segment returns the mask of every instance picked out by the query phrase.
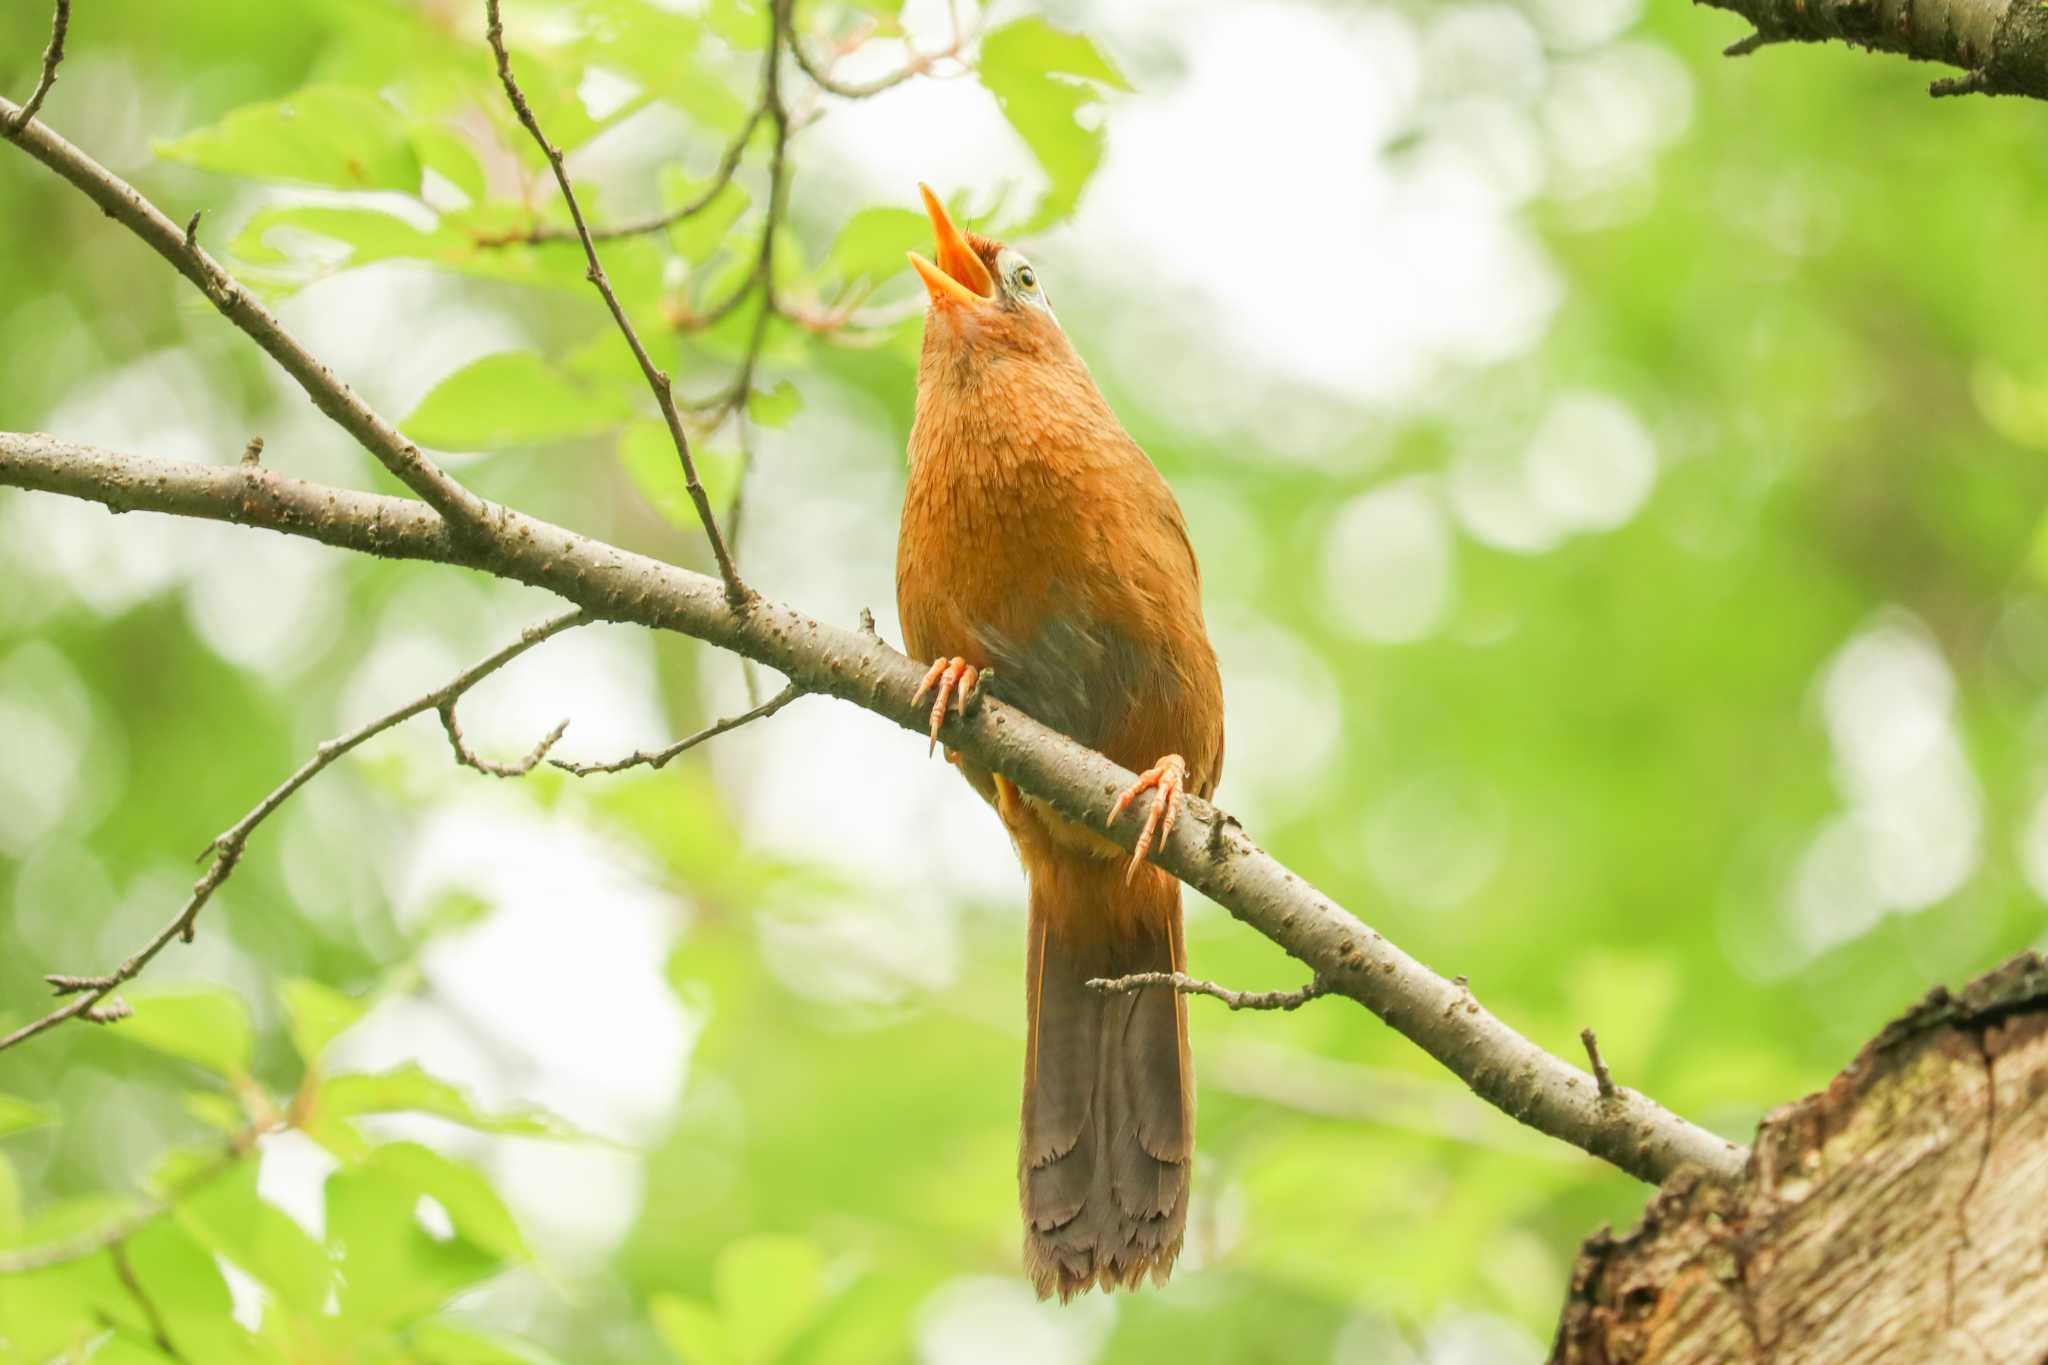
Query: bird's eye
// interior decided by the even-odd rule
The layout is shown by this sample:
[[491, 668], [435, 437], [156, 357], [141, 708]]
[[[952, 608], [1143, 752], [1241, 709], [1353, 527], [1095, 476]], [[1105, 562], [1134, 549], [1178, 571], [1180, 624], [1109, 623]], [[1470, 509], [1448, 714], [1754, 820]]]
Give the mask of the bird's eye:
[[1031, 266], [1025, 265], [1019, 268], [1014, 278], [1018, 287], [1027, 292], [1036, 288], [1037, 284], [1035, 272]]

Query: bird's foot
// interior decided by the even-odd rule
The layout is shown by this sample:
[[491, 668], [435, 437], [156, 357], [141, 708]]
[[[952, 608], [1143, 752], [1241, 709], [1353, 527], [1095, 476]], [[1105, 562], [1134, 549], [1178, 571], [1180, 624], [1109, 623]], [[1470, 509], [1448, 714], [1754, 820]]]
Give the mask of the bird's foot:
[[970, 698], [975, 693], [980, 681], [980, 672], [962, 657], [936, 659], [912, 697], [912, 705], [920, 704], [928, 692], [936, 688], [937, 693], [930, 715], [930, 752], [935, 751], [949, 701], [953, 702], [959, 715], [965, 717]]
[[1179, 754], [1168, 754], [1139, 776], [1133, 784], [1119, 795], [1111, 810], [1110, 819], [1112, 825], [1142, 792], [1155, 787], [1157, 792], [1134, 850], [1125, 881], [1130, 881], [1155, 844], [1162, 844], [1176, 823], [1184, 797], [1186, 777], [1186, 762]]

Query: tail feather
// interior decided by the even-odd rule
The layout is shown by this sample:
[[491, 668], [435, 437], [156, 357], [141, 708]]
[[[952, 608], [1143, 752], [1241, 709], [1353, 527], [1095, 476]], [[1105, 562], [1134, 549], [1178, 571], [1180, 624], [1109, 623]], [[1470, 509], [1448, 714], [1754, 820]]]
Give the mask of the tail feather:
[[1020, 1161], [1026, 1264], [1041, 1296], [1063, 1299], [1098, 1284], [1107, 1289], [1137, 1287], [1148, 1276], [1163, 1283], [1181, 1249], [1185, 1227], [1193, 1137], [1193, 1092], [1184, 999], [1169, 989], [1110, 995], [1086, 987], [1090, 978], [1184, 969], [1177, 882], [1148, 868], [1127, 887], [1119, 865], [1103, 860], [1077, 860], [1033, 878], [1027, 992], [1029, 1026]]

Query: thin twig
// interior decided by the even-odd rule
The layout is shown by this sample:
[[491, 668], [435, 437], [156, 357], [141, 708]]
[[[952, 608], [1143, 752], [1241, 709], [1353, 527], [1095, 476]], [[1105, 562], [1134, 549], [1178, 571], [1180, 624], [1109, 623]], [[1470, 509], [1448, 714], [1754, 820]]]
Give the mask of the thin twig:
[[1595, 1032], [1591, 1027], [1582, 1029], [1580, 1037], [1589, 1059], [1596, 1081], [1601, 1100], [1617, 1099], [1618, 1091], [1608, 1065], [1601, 1052]]
[[125, 1242], [115, 1241], [110, 1247], [111, 1257], [118, 1277], [142, 1311], [154, 1343], [163, 1354], [174, 1360], [183, 1361], [184, 1357], [177, 1349], [168, 1333], [164, 1319], [153, 1301], [143, 1288], [134, 1271], [126, 1250]]
[[568, 718], [563, 719], [520, 760], [507, 764], [484, 759], [473, 752], [464, 739], [456, 713], [457, 703], [452, 698], [441, 703], [437, 709], [456, 761], [481, 773], [500, 778], [520, 777], [529, 773], [544, 759], [566, 731], [570, 723]]
[[807, 692], [792, 681], [770, 700], [743, 713], [719, 721], [661, 750], [636, 752], [624, 758], [603, 763], [581, 764], [559, 759], [550, 760], [551, 765], [580, 777], [603, 773], [614, 773], [637, 766], [659, 769], [682, 753], [704, 742], [756, 720], [771, 716]]
[[[675, 209], [648, 218], [590, 229], [594, 241], [611, 241], [663, 231], [704, 212], [734, 178], [753, 133], [767, 113], [765, 101], [757, 104], [723, 153], [711, 181], [697, 196]], [[478, 246], [489, 247], [580, 241], [574, 226], [536, 225], [527, 229], [477, 234], [475, 240]]]
[[249, 1124], [230, 1137], [217, 1157], [194, 1169], [164, 1193], [162, 1199], [152, 1199], [137, 1208], [97, 1228], [64, 1239], [0, 1253], [0, 1276], [24, 1274], [78, 1261], [119, 1246], [172, 1211], [177, 1203], [228, 1172], [257, 1148], [259, 1139], [288, 1125], [281, 1116]]
[[5, 125], [9, 138], [17, 137], [36, 116], [57, 79], [58, 69], [62, 61], [70, 17], [71, 0], [56, 0], [51, 38], [43, 54], [40, 77], [30, 96], [11, 122]]
[[972, 39], [961, 30], [955, 10], [953, 38], [947, 47], [928, 53], [913, 53], [901, 68], [864, 82], [851, 82], [840, 80], [812, 58], [796, 35], [791, 35], [790, 50], [800, 69], [823, 91], [842, 98], [862, 99], [874, 96], [919, 76], [927, 74], [937, 65], [951, 59], [959, 58]]
[[1133, 993], [1147, 988], [1165, 986], [1184, 994], [1204, 995], [1221, 1000], [1233, 1011], [1246, 1009], [1291, 1011], [1331, 991], [1330, 985], [1319, 976], [1296, 991], [1243, 992], [1226, 988], [1214, 982], [1195, 978], [1180, 972], [1141, 972], [1114, 978], [1092, 978], [1085, 983], [1089, 987], [1105, 993]]
[[573, 221], [588, 262], [587, 277], [599, 291], [633, 353], [661, 409], [684, 472], [687, 488], [711, 545], [728, 600], [737, 608], [753, 596], [738, 576], [698, 473], [673, 395], [671, 377], [656, 366], [641, 341], [607, 277], [566, 168], [563, 152], [547, 138], [513, 73], [503, 31], [499, 0], [485, 0], [488, 42], [494, 54], [498, 75], [516, 115], [548, 159]]
[[57, 994], [77, 997], [0, 1038], [0, 1052], [78, 1016], [91, 1016], [115, 989], [136, 977], [174, 938], [191, 942], [197, 917], [216, 891], [234, 871], [254, 830], [303, 786], [341, 756], [414, 715], [450, 704], [482, 679], [544, 641], [592, 618], [580, 608], [529, 629], [519, 638], [440, 687], [319, 746], [316, 753], [229, 829], [213, 839], [199, 856], [213, 859], [179, 912], [145, 944], [110, 972], [96, 977], [52, 975], [45, 978]]

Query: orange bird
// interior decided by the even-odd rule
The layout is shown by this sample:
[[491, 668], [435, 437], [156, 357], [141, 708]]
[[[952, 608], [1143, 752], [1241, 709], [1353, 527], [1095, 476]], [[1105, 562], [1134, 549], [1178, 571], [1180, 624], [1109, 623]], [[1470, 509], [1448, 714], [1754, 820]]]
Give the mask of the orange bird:
[[1029, 881], [1026, 1051], [1019, 1162], [1025, 1262], [1041, 1297], [1165, 1281], [1183, 1244], [1193, 1148], [1194, 1088], [1183, 997], [1168, 988], [1109, 995], [1086, 987], [1088, 979], [1186, 969], [1179, 882], [1144, 858], [1172, 827], [1185, 791], [1209, 797], [1223, 767], [1223, 699], [1217, 663], [1204, 626], [1197, 564], [1178, 505], [1162, 476], [1114, 416], [1055, 316], [1033, 266], [1011, 247], [956, 228], [928, 187], [923, 198], [936, 235], [936, 262], [910, 255], [930, 294], [898, 552], [898, 605], [911, 657], [935, 660], [914, 700], [935, 693], [930, 720], [935, 745], [950, 702], [963, 713], [984, 669], [995, 692], [1038, 720], [1144, 774], [1116, 801], [1116, 814], [1151, 790], [1145, 829], [1127, 866], [1121, 848], [988, 771], [949, 754], [1008, 827]]

